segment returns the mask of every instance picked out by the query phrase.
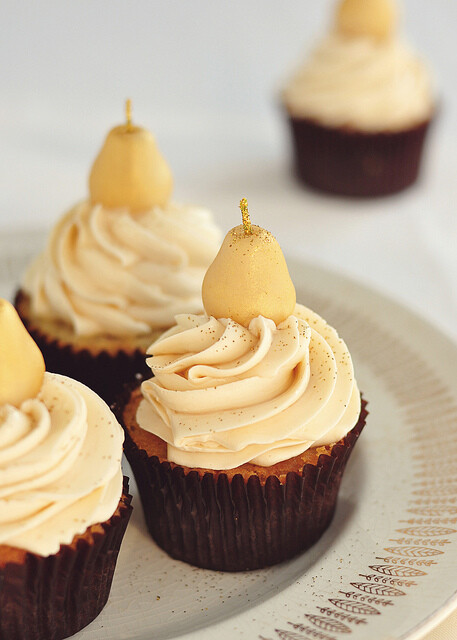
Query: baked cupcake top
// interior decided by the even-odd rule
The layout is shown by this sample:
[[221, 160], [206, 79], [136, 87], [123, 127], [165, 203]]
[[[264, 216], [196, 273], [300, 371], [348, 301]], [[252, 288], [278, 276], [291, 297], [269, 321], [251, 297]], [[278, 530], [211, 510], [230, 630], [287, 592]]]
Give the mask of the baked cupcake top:
[[309, 118], [329, 127], [346, 127], [369, 132], [401, 130], [419, 125], [431, 118], [434, 108], [434, 100], [431, 76], [427, 66], [397, 34], [397, 9], [394, 0], [343, 0], [338, 5], [335, 25], [330, 34], [323, 38], [304, 65], [296, 72], [283, 92], [284, 102], [291, 116]]
[[117, 337], [146, 334], [172, 326], [175, 314], [185, 311], [199, 312], [202, 308], [200, 289], [205, 270], [217, 252], [221, 237], [210, 212], [204, 208], [171, 203], [172, 179], [170, 170], [159, 152], [150, 132], [132, 124], [128, 111], [127, 123], [111, 130], [93, 166], [90, 177], [90, 197], [72, 208], [58, 223], [51, 234], [45, 251], [30, 265], [23, 279], [23, 290], [30, 296], [32, 313], [37, 317], [56, 319], [71, 325], [76, 335], [85, 336], [109, 335]]
[[58, 553], [61, 544], [70, 544], [75, 535], [84, 533], [88, 526], [108, 520], [114, 513], [121, 497], [123, 477], [121, 467], [123, 432], [107, 405], [93, 392], [82, 384], [60, 375], [45, 372], [43, 359], [37, 347], [25, 329], [13, 307], [4, 300], [0, 300], [0, 352], [2, 356], [0, 364], [0, 507], [0, 544], [19, 548], [44, 556]]
[[337, 442], [356, 425], [360, 411], [360, 397], [348, 349], [335, 330], [314, 312], [295, 302], [295, 294], [283, 255], [275, 238], [263, 229], [250, 225], [244, 204], [245, 224], [230, 231], [204, 280], [203, 295], [206, 315], [177, 315], [176, 325], [150, 346], [148, 363], [155, 377], [142, 383], [143, 398], [137, 412], [137, 421], [140, 427], [155, 434], [168, 443], [168, 460], [185, 466], [220, 470], [234, 468], [248, 462], [263, 466], [269, 466], [298, 455], [310, 447]]

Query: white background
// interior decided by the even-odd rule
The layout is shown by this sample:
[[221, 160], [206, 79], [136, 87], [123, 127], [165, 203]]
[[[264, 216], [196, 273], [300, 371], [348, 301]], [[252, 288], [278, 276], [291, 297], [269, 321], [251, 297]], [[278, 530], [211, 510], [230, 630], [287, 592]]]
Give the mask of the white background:
[[134, 102], [134, 121], [152, 130], [175, 175], [175, 199], [208, 205], [225, 231], [239, 222], [238, 201], [246, 195], [253, 220], [276, 234], [285, 253], [347, 273], [393, 296], [426, 317], [457, 341], [457, 54], [457, 2], [453, 0], [404, 0], [403, 31], [433, 68], [439, 100], [439, 116], [430, 138], [422, 179], [416, 187], [398, 196], [372, 201], [355, 201], [315, 195], [297, 185], [291, 175], [288, 133], [278, 99], [280, 87], [331, 21], [332, 0], [134, 0], [40, 0], [1, 0], [0, 9], [0, 235], [12, 229], [48, 229], [69, 206], [86, 195], [88, 170], [109, 128], [123, 121], [124, 100], [129, 96]]

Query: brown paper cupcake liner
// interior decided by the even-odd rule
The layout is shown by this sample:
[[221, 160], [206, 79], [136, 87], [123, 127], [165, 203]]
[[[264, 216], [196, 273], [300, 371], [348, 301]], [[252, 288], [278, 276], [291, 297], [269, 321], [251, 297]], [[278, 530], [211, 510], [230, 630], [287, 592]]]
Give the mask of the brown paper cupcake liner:
[[125, 383], [135, 380], [137, 375], [150, 375], [150, 370], [146, 363], [145, 351], [139, 349], [129, 352], [121, 350], [114, 354], [103, 351], [97, 354], [93, 354], [87, 349], [79, 349], [72, 345], [49, 336], [31, 324], [28, 318], [21, 313], [23, 294], [19, 291], [16, 296], [15, 305], [23, 323], [43, 354], [47, 371], [64, 375], [77, 380], [91, 388], [110, 405], [122, 390]]
[[413, 184], [418, 178], [425, 139], [430, 124], [430, 120], [412, 128], [400, 132], [369, 133], [361, 132], [346, 128], [333, 128], [324, 126], [310, 119], [293, 117], [288, 115], [292, 135], [294, 151], [294, 164], [297, 177], [308, 186], [323, 192], [354, 197], [377, 197], [395, 193], [404, 189]]
[[[334, 514], [341, 478], [348, 459], [364, 426], [367, 413], [364, 400], [358, 424], [339, 442], [332, 446], [330, 455], [320, 455], [316, 464], [305, 464], [301, 473], [289, 472], [282, 483], [276, 475], [270, 475], [263, 481], [255, 473], [246, 478], [241, 473], [229, 476], [223, 472], [212, 473], [186, 469], [169, 462], [161, 462], [157, 456], [150, 456], [136, 445], [126, 429], [125, 451], [136, 479], [148, 528], [155, 542], [172, 557], [203, 568], [228, 571], [252, 570], [272, 565], [293, 557], [313, 545], [328, 527]], [[117, 409], [118, 419], [123, 423], [122, 398]], [[123, 401], [131, 394], [127, 391]]]
[[128, 479], [124, 477], [124, 490], [117, 510], [109, 520], [101, 524], [89, 527], [85, 533], [75, 537], [71, 545], [62, 545], [57, 554], [46, 557], [8, 547], [2, 547], [7, 559], [2, 559], [2, 549], [0, 545], [0, 640], [60, 640], [76, 633], [98, 616], [108, 599], [119, 550], [131, 513], [131, 497], [128, 493]]

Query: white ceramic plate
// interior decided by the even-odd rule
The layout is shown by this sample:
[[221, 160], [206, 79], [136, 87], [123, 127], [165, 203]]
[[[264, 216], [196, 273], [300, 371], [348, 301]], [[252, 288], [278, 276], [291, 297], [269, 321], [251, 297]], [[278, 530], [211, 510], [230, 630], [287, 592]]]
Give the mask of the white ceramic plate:
[[[290, 271], [297, 288], [297, 299], [316, 310], [338, 329], [353, 354], [359, 384], [369, 402], [370, 413], [366, 427], [347, 468], [334, 521], [322, 539], [310, 551], [283, 565], [253, 573], [229, 574], [198, 569], [173, 560], [156, 547], [146, 532], [140, 504], [132, 481], [135, 510], [121, 550], [110, 599], [100, 617], [73, 638], [80, 640], [162, 640], [181, 636], [186, 639], [331, 640], [411, 640], [420, 638], [450, 612], [457, 600], [457, 347], [431, 326], [391, 300], [342, 277], [292, 261]], [[18, 234], [0, 238], [0, 295], [10, 296], [23, 268], [44, 240], [35, 234]]]

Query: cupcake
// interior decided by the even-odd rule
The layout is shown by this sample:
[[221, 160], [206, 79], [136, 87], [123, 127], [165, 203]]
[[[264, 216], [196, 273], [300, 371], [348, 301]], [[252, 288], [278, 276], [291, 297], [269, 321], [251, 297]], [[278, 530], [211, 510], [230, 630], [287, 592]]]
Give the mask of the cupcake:
[[326, 192], [348, 196], [370, 197], [391, 194], [402, 190], [415, 182], [418, 176], [425, 138], [435, 112], [435, 104], [430, 74], [427, 67], [397, 34], [397, 11], [395, 0], [343, 0], [338, 3], [335, 25], [331, 33], [320, 42], [306, 63], [295, 75], [284, 90], [282, 98], [292, 132], [295, 171], [299, 179], [311, 187]]
[[172, 324], [177, 313], [202, 311], [201, 286], [204, 273], [218, 251], [221, 237], [209, 211], [203, 208], [171, 203], [172, 176], [149, 131], [132, 124], [128, 108], [127, 123], [111, 130], [91, 170], [89, 182], [89, 198], [79, 203], [63, 216], [52, 231], [45, 250], [27, 269], [16, 299], [16, 307], [24, 323], [43, 353], [48, 370], [66, 375], [85, 383], [110, 403], [123, 384], [145, 370], [144, 353], [148, 345]]
[[57, 640], [72, 635], [92, 621], [102, 610], [108, 598], [118, 553], [131, 511], [127, 480], [123, 478], [121, 468], [123, 433], [108, 406], [91, 390], [80, 383], [60, 375], [46, 372], [42, 355], [10, 303], [0, 299], [0, 636], [0, 640]]
[[336, 331], [314, 312], [296, 302], [295, 292], [279, 244], [268, 231], [250, 224], [246, 204], [242, 201], [245, 222], [229, 232], [205, 277], [202, 290], [205, 314], [178, 314], [175, 325], [150, 346], [148, 364], [155, 376], [126, 391], [115, 410], [126, 431], [125, 451], [137, 481], [147, 525], [154, 540], [173, 557], [206, 568], [231, 571], [255, 569], [279, 563], [303, 551], [317, 541], [332, 521], [344, 467], [365, 423], [366, 412], [354, 376], [350, 353]]

